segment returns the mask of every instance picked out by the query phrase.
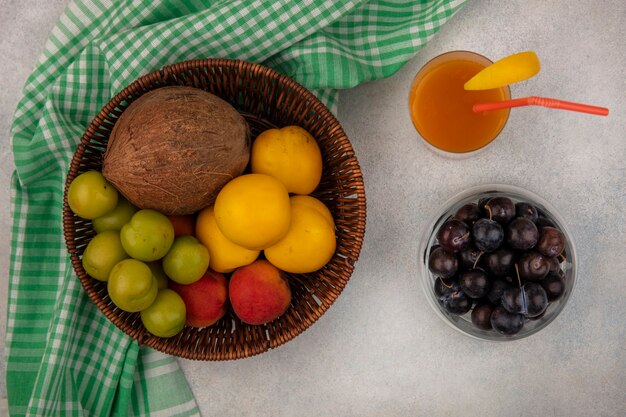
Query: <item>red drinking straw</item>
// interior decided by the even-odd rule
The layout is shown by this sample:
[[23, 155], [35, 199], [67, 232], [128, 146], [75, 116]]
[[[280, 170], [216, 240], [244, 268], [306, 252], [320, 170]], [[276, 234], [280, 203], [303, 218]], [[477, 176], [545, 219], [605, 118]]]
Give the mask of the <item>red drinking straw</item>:
[[520, 98], [496, 102], [482, 103], [475, 104], [473, 107], [473, 112], [479, 112], [532, 105], [574, 111], [596, 115], [607, 116], [609, 112], [608, 108], [593, 106], [584, 104], [565, 101], [551, 98], [532, 96], [530, 97]]

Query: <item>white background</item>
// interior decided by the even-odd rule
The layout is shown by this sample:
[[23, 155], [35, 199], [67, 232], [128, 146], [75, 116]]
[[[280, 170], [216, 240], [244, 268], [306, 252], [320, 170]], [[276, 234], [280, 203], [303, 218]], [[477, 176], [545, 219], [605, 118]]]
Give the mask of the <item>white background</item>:
[[[205, 416], [612, 416], [626, 414], [626, 105], [626, 4], [622, 0], [606, 1], [480, 0], [467, 3], [419, 54], [393, 77], [342, 92], [338, 115], [354, 147], [364, 173], [368, 203], [366, 240], [355, 272], [340, 298], [314, 326], [282, 347], [256, 357], [227, 363], [180, 361]], [[424, 298], [419, 281], [418, 240], [427, 222], [443, 202], [466, 187], [495, 182], [522, 186], [542, 196], [556, 207], [573, 233], [579, 260], [578, 285], [565, 310], [548, 328], [530, 338], [510, 343], [492, 343], [473, 340], [451, 329], [434, 314]], [[605, 118], [543, 108], [516, 108], [498, 140], [476, 156], [461, 160], [446, 159], [429, 151], [413, 129], [407, 111], [407, 94], [414, 74], [427, 60], [447, 50], [470, 49], [496, 60], [515, 52], [534, 49], [542, 63], [540, 75], [512, 87], [513, 97], [537, 95], [610, 107], [611, 115]], [[8, 137], [10, 122], [22, 85], [40, 55], [49, 32], [66, 1], [1, 1], [0, 6], [0, 188], [1, 235], [0, 244], [0, 335], [4, 340], [9, 250], [9, 179], [13, 168]], [[6, 396], [3, 353], [0, 362], [0, 398]]]

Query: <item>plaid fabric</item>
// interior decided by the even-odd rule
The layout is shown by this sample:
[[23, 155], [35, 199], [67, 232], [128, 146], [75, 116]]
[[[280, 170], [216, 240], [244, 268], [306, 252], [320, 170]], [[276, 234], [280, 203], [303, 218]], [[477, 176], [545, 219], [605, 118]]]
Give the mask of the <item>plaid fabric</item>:
[[53, 30], [38, 65], [25, 84], [23, 98], [17, 108], [11, 134], [16, 168], [12, 181], [12, 214], [13, 218], [7, 330], [7, 390], [11, 415], [152, 415], [177, 416], [198, 415], [198, 408], [175, 358], [139, 346], [109, 322], [89, 300], [73, 272], [63, 240], [61, 214], [63, 186], [73, 151], [88, 123], [114, 94], [139, 76], [168, 64], [195, 58], [222, 57], [242, 59], [266, 64], [306, 85], [334, 110], [337, 103], [337, 89], [351, 87], [363, 82], [390, 76], [415, 54], [460, 7], [465, 0], [391, 1], [224, 1], [208, 2], [197, 0], [77, 0], [69, 5]]

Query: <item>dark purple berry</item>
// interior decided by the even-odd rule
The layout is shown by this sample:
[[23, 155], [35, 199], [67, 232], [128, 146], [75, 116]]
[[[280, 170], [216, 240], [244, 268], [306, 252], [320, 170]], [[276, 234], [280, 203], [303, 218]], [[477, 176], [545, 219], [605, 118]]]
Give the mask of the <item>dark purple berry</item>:
[[445, 249], [455, 253], [460, 251], [470, 245], [470, 230], [468, 225], [462, 221], [455, 219], [450, 219], [442, 224], [437, 233], [437, 239], [439, 244]]
[[523, 288], [517, 287], [510, 287], [503, 292], [501, 299], [501, 304], [508, 312], [513, 313], [526, 315], [528, 310], [528, 305], [525, 293]]
[[460, 264], [460, 268], [466, 269], [470, 269], [474, 268], [477, 264], [481, 256], [482, 252], [476, 248], [472, 245], [459, 253]]
[[511, 199], [507, 197], [493, 197], [483, 206], [487, 212], [487, 216], [491, 219], [503, 225], [508, 223], [515, 215], [515, 205]]
[[473, 303], [471, 299], [463, 292], [458, 284], [454, 284], [452, 288], [446, 291], [443, 295], [439, 297], [439, 302], [449, 313], [457, 315], [461, 315], [467, 313], [471, 308]]
[[470, 297], [476, 299], [487, 295], [490, 285], [489, 280], [485, 272], [479, 269], [472, 269], [461, 274], [459, 278], [459, 284], [464, 293]]
[[504, 239], [504, 232], [502, 226], [498, 223], [496, 221], [484, 218], [482, 218], [475, 222], [472, 228], [473, 239], [476, 247], [483, 252], [491, 252], [498, 248]]
[[440, 247], [440, 245], [438, 244], [433, 244], [429, 249], [429, 257], [431, 253], [436, 249]]
[[429, 257], [429, 270], [434, 274], [440, 277], [447, 278], [453, 277], [458, 268], [458, 261], [455, 254], [447, 251], [441, 247], [439, 247], [432, 251]]
[[439, 277], [435, 280], [434, 289], [434, 291], [437, 296], [438, 297], [442, 296], [446, 291], [452, 290], [454, 286], [457, 283], [453, 280], [451, 279], [446, 279]]
[[477, 204], [480, 211], [483, 213], [485, 212], [485, 207], [486, 203], [493, 197], [484, 197], [480, 199], [479, 199]]
[[547, 294], [543, 287], [539, 283], [529, 282], [523, 286], [525, 297], [527, 305], [526, 317], [536, 317], [544, 313], [548, 306], [548, 299]]
[[505, 282], [506, 282], [510, 284], [518, 284], [518, 279], [512, 275], [507, 275], [502, 278]]
[[512, 250], [505, 248], [500, 248], [492, 252], [484, 255], [484, 264], [488, 271], [494, 276], [500, 277], [505, 276], [513, 272], [515, 262], [516, 258], [514, 253]]
[[497, 305], [501, 303], [501, 299], [504, 291], [512, 287], [511, 283], [501, 279], [497, 279], [492, 282], [487, 297], [492, 304]]
[[545, 227], [554, 227], [556, 226], [553, 221], [552, 221], [545, 217], [539, 216], [535, 223], [539, 231]]
[[481, 217], [481, 211], [476, 203], [468, 203], [458, 209], [453, 218], [462, 221], [470, 226]]
[[524, 322], [524, 316], [520, 314], [511, 313], [501, 306], [496, 306], [493, 311], [490, 319], [493, 329], [504, 335], [513, 335], [517, 333], [522, 329]]
[[536, 248], [539, 252], [548, 257], [554, 257], [562, 253], [565, 245], [565, 237], [561, 231], [554, 227], [547, 226], [542, 228]]
[[471, 320], [474, 325], [479, 328], [483, 330], [492, 330], [491, 319], [491, 315], [495, 307], [495, 306], [489, 303], [481, 303], [474, 307], [471, 313]]
[[506, 241], [512, 248], [520, 250], [527, 250], [533, 248], [537, 243], [539, 239], [539, 232], [534, 222], [527, 218], [521, 217], [517, 217], [508, 224], [506, 230]]
[[544, 280], [540, 281], [541, 286], [543, 287], [546, 292], [549, 301], [554, 301], [560, 298], [564, 292], [565, 288], [565, 284], [563, 280], [560, 276], [556, 275], [550, 273]]
[[538, 212], [536, 208], [532, 205], [528, 203], [524, 202], [519, 202], [515, 204], [515, 217], [519, 217], [528, 218], [534, 222], [538, 219]]
[[528, 251], [523, 253], [520, 258], [518, 266], [519, 270], [519, 274], [522, 279], [532, 281], [538, 281], [545, 278], [549, 271], [549, 265], [547, 260], [541, 253], [534, 251]]
[[561, 276], [563, 274], [563, 270], [561, 268], [561, 264], [558, 258], [556, 257], [549, 257], [547, 259], [549, 266], [549, 273]]

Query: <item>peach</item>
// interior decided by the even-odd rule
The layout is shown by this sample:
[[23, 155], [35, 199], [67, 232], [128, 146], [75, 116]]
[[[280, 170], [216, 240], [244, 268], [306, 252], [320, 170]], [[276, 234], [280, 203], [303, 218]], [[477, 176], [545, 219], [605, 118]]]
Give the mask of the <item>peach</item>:
[[227, 310], [228, 294], [228, 283], [224, 275], [208, 269], [206, 273], [197, 281], [191, 284], [181, 284], [171, 281], [169, 287], [178, 293], [184, 301], [187, 313], [186, 324], [193, 327], [205, 327], [213, 324], [223, 317]]
[[232, 308], [235, 313], [243, 322], [254, 325], [267, 323], [281, 316], [287, 309], [291, 302], [291, 292], [289, 284], [282, 271], [277, 268], [266, 260], [258, 260], [250, 264], [237, 268], [232, 274], [229, 285], [229, 295]]
[[195, 219], [193, 215], [167, 215], [174, 228], [175, 237], [186, 235], [194, 236], [195, 232]]

